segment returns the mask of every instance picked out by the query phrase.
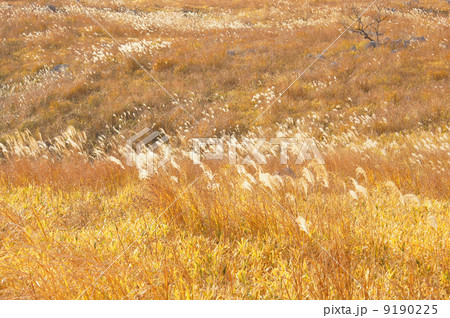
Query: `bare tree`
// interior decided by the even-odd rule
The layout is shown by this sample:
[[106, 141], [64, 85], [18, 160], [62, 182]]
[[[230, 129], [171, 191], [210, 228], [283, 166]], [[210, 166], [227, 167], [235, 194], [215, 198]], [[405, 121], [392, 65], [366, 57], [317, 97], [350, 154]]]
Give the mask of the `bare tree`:
[[355, 7], [348, 10], [349, 13], [346, 13], [347, 21], [343, 23], [343, 26], [351, 32], [361, 35], [366, 39], [372, 42], [379, 42], [380, 38], [384, 33], [382, 32], [381, 27], [382, 22], [388, 19], [387, 10], [381, 7], [377, 6], [374, 10], [367, 15], [362, 14], [361, 10]]

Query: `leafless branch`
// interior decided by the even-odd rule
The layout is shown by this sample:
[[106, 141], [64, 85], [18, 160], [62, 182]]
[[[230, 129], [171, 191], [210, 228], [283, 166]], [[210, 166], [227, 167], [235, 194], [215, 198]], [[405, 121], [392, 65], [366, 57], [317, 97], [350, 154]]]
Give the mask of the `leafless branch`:
[[379, 6], [374, 8], [374, 13], [371, 15], [363, 17], [359, 9], [355, 7], [346, 10], [350, 11], [346, 15], [346, 22], [343, 23], [343, 26], [349, 30], [350, 32], [358, 34], [362, 36], [366, 39], [372, 42], [379, 42], [380, 38], [384, 33], [381, 30], [381, 25], [388, 17], [387, 13], [385, 9]]

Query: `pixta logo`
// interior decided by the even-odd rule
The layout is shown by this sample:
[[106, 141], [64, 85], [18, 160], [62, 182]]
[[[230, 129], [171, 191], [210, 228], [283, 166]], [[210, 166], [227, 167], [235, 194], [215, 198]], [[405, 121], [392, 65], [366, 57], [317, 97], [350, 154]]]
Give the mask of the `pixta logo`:
[[[325, 163], [314, 141], [309, 138], [301, 141], [296, 138], [256, 138], [250, 142], [238, 143], [236, 139], [228, 140], [221, 138], [192, 138], [192, 159], [194, 164], [201, 164], [201, 159], [210, 160], [228, 160], [228, 164], [250, 164], [253, 162], [263, 165], [267, 164], [267, 158], [264, 152], [278, 149], [280, 157], [280, 164], [287, 164], [289, 157], [288, 150], [292, 148], [296, 149], [293, 154], [296, 159], [294, 164], [299, 165], [311, 160], [316, 159], [319, 164]], [[243, 149], [246, 151], [238, 151], [238, 149]], [[243, 156], [243, 160], [238, 158]]]
[[[170, 160], [170, 147], [161, 147], [169, 141], [169, 137], [163, 133], [158, 131], [152, 131], [148, 128], [144, 128], [127, 140], [126, 144], [127, 152], [127, 159], [126, 164], [130, 166], [136, 166], [141, 171], [146, 171], [146, 173], [151, 174], [155, 173], [156, 171]], [[160, 148], [164, 148], [162, 151], [156, 152]]]

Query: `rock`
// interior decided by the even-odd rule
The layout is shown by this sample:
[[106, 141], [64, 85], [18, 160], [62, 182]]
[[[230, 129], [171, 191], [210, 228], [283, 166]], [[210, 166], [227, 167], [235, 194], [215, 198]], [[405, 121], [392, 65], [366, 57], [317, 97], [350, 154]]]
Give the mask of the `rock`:
[[377, 42], [373, 41], [372, 41], [365, 46], [366, 49], [375, 48], [377, 47]]
[[449, 48], [448, 47], [448, 45], [444, 43], [439, 43], [439, 47], [445, 49]]
[[402, 47], [403, 45], [403, 41], [402, 39], [398, 39], [398, 40], [392, 42], [393, 49], [394, 48]]
[[47, 9], [52, 12], [57, 12], [57, 8], [53, 5], [49, 4], [51, 5], [47, 5]]
[[243, 56], [249, 53], [255, 52], [255, 50], [253, 49], [248, 50], [244, 50], [239, 48], [235, 48], [233, 49], [227, 50], [227, 54], [231, 56]]
[[385, 45], [390, 44], [392, 42], [390, 38], [389, 37], [385, 37], [383, 40], [383, 43], [381, 44]]
[[423, 36], [419, 36], [421, 37], [415, 37], [411, 38], [411, 40], [409, 41], [414, 42], [425, 42], [427, 41], [425, 37]]
[[64, 64], [59, 64], [55, 65], [55, 66], [51, 68], [51, 72], [58, 73], [60, 73], [67, 70], [69, 66], [70, 65]]
[[308, 54], [307, 55], [308, 58], [324, 59], [326, 58], [322, 55], [321, 54], [317, 55], [315, 55], [310, 53]]
[[336, 62], [331, 62], [330, 65], [332, 66], [336, 66], [334, 67], [338, 66], [338, 63]]
[[393, 51], [393, 53], [400, 51], [402, 49], [406, 48], [410, 43], [410, 41], [408, 40], [399, 39], [391, 42], [390, 43], [390, 47]]
[[356, 49], [357, 51], [356, 46], [352, 46], [350, 49], [350, 51], [356, 51]]

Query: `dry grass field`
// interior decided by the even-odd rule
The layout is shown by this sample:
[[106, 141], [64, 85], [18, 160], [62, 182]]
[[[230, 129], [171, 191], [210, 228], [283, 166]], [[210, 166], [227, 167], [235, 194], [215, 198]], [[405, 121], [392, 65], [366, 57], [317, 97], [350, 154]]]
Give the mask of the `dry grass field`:
[[[373, 1], [299, 0], [270, 1], [260, 0], [116, 0], [0, 1], [0, 299], [450, 299], [450, 147], [449, 16], [450, 4], [446, 0], [378, 1], [364, 11]], [[135, 148], [127, 146], [127, 140], [146, 127], [164, 133], [170, 140], [156, 149], [135, 155]], [[192, 160], [196, 137], [224, 139], [225, 154], [220, 161], [205, 158], [214, 151], [204, 141], [200, 165]], [[301, 143], [289, 146], [287, 162], [280, 160], [283, 138], [313, 141], [319, 154], [297, 163], [295, 154], [301, 153]], [[259, 150], [267, 160], [262, 164], [251, 151], [262, 137], [279, 145], [265, 142]], [[363, 13], [360, 24], [374, 42], [356, 31], [354, 12]], [[170, 158], [157, 169], [149, 169], [148, 160], [155, 161]], [[234, 159], [228, 149], [237, 143]], [[372, 23], [381, 16], [379, 27]]]

